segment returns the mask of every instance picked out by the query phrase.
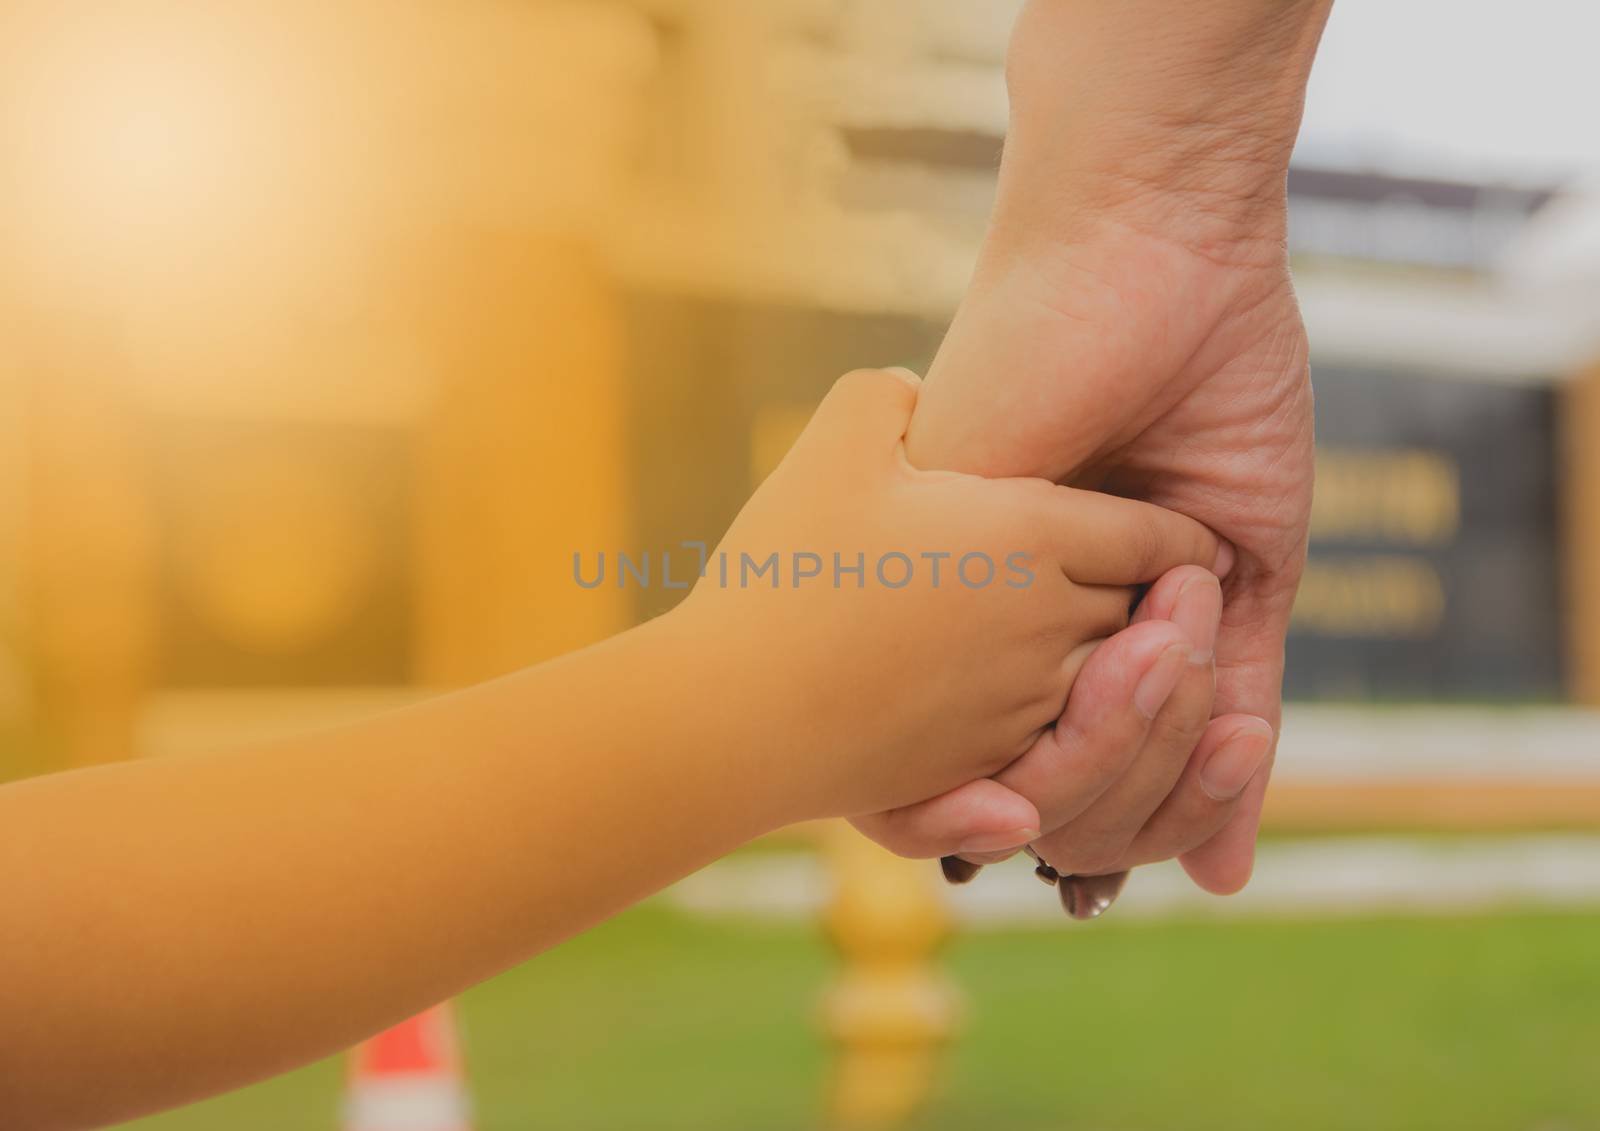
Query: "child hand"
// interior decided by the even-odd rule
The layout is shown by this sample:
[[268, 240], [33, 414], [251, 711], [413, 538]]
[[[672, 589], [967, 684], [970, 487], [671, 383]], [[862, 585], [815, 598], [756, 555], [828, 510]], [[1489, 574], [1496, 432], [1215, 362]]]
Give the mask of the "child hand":
[[1182, 564], [1214, 565], [1220, 544], [1202, 525], [1159, 507], [1029, 479], [990, 480], [956, 473], [917, 471], [906, 461], [902, 441], [918, 395], [916, 378], [898, 371], [858, 371], [840, 379], [788, 456], [752, 498], [708, 563], [699, 585], [674, 617], [704, 643], [712, 685], [728, 689], [726, 710], [766, 721], [768, 769], [790, 803], [789, 819], [877, 812], [935, 796], [958, 785], [994, 774], [1025, 754], [1059, 717], [1088, 645], [1126, 626], [1134, 587]]

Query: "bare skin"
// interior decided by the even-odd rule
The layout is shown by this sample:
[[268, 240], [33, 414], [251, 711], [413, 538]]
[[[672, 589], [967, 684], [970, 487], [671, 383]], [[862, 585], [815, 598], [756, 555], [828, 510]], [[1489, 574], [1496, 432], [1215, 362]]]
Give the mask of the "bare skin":
[[[1052, 735], [1086, 643], [1123, 627], [1131, 587], [1183, 565], [1214, 564], [1220, 545], [1199, 523], [1153, 506], [1029, 480], [997, 480], [911, 468], [901, 442], [917, 397], [914, 381], [889, 373], [856, 373], [840, 381], [792, 452], [737, 519], [722, 549], [757, 556], [801, 546], [826, 554], [980, 550], [999, 562], [1020, 550], [1037, 572], [1027, 587], [934, 585], [925, 570], [909, 585], [700, 586], [678, 610], [598, 646], [480, 687], [330, 733], [235, 755], [128, 763], [0, 787], [0, 1020], [0, 1106], [7, 1129], [41, 1131], [99, 1126], [209, 1095], [314, 1060], [554, 945], [756, 836], [795, 821], [902, 807], [1000, 771]], [[1184, 646], [1177, 624], [1150, 620], [1137, 631], [1155, 652]]]
[[[1260, 742], [1255, 718], [1277, 731], [1286, 625], [1304, 561], [1312, 476], [1312, 405], [1304, 330], [1287, 271], [1285, 182], [1311, 62], [1332, 0], [1219, 0], [1201, 5], [1154, 0], [1033, 0], [1023, 12], [1008, 61], [1013, 113], [996, 211], [972, 285], [933, 368], [907, 443], [914, 462], [990, 475], [1028, 474], [1111, 489], [1180, 510], [1208, 524], [1237, 549], [1216, 643], [1216, 709], [1222, 729], [1245, 728], [1228, 758], [1235, 780]], [[1079, 815], [1051, 809], [1041, 782], [1004, 792], [986, 783], [914, 819], [948, 853], [1012, 821], [1024, 802], [1039, 808], [1047, 835], [1036, 844], [1042, 855], [1115, 872], [1146, 856], [1080, 852], [1064, 822]], [[1274, 737], [1239, 796], [1193, 818], [1184, 834], [1163, 841], [1201, 887], [1224, 894], [1248, 881]], [[1131, 822], [1150, 797], [1126, 794]], [[1215, 758], [1220, 729], [1195, 754]], [[902, 851], [870, 821], [866, 831]]]

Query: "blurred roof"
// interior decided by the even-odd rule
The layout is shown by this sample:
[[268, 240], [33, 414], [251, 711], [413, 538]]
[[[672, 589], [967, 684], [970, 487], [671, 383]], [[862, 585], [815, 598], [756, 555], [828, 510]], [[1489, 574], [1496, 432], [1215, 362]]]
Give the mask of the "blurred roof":
[[[964, 291], [992, 204], [1007, 115], [1002, 57], [1018, 3], [987, 4], [961, 0], [784, 0], [768, 5], [729, 5], [713, 0], [634, 0], [677, 43], [701, 41], [704, 50], [676, 57], [724, 60], [722, 89], [703, 89], [704, 103], [682, 106], [690, 131], [728, 127], [745, 131], [698, 139], [699, 152], [760, 153], [765, 170], [744, 162], [708, 198], [651, 190], [636, 226], [612, 231], [609, 247], [621, 270], [638, 284], [764, 301], [947, 318]], [[1569, 233], [1584, 226], [1550, 180], [1530, 186], [1503, 172], [1515, 162], [1430, 160], [1427, 144], [1401, 147], [1418, 160], [1356, 168], [1360, 155], [1335, 142], [1380, 133], [1394, 101], [1379, 115], [1356, 79], [1366, 61], [1415, 80], [1421, 45], [1351, 45], [1350, 29], [1384, 22], [1382, 11], [1343, 16], [1319, 69], [1319, 95], [1349, 107], [1354, 115], [1313, 115], [1307, 129], [1315, 136], [1289, 180], [1297, 282], [1318, 358], [1501, 381], [1550, 381], [1600, 357], [1594, 304], [1546, 285], [1554, 264], [1565, 279], [1600, 270], [1600, 251]], [[1449, 112], [1451, 102], [1414, 91], [1419, 123]], [[1451, 7], [1446, 26], [1470, 30], [1484, 21]], [[712, 111], [726, 104], [760, 108], [739, 122]], [[1477, 124], [1499, 136], [1508, 124], [1480, 111]], [[1432, 168], [1467, 172], [1447, 178], [1414, 171]], [[1461, 69], [1452, 64], [1446, 77], [1459, 87]]]
[[1291, 207], [1290, 243], [1292, 251], [1442, 268], [1492, 271], [1532, 218], [1556, 196], [1554, 188], [1526, 188], [1295, 165], [1287, 180]]
[[1600, 308], [1600, 182], [1586, 188], [1565, 194], [1554, 200], [1534, 218], [1506, 261], [1507, 275], [1525, 285], [1546, 288], [1572, 288], [1584, 291]]
[[1594, 199], [1562, 194], [1553, 187], [1535, 188], [1296, 166], [1290, 174], [1290, 248], [1296, 258], [1296, 280], [1317, 357], [1355, 364], [1381, 364], [1478, 379], [1543, 382], [1569, 375], [1600, 357], [1600, 209]]

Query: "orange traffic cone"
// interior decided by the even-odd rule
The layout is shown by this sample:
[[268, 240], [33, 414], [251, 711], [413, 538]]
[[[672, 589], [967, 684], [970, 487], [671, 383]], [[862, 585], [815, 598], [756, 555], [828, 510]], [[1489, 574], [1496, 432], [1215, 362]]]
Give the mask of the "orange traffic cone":
[[453, 1012], [448, 1002], [427, 1011], [357, 1046], [350, 1055], [344, 1126], [346, 1131], [470, 1131], [470, 1112], [463, 1079]]

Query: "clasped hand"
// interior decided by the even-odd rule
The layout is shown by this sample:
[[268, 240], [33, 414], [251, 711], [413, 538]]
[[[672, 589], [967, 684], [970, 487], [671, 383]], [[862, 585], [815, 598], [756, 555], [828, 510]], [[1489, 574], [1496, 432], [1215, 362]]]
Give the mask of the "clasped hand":
[[[1200, 523], [1153, 505], [1029, 478], [994, 479], [912, 468], [903, 443], [917, 400], [918, 381], [901, 371], [860, 371], [841, 378], [791, 452], [738, 517], [681, 613], [724, 661], [746, 707], [776, 721], [767, 755], [784, 784], [791, 819], [842, 814], [902, 854], [931, 857], [958, 852], [989, 862], [1029, 845], [1061, 873], [1108, 873], [1185, 852], [1220, 829], [1271, 743], [1270, 727], [1249, 717], [1210, 718], [1221, 594], [1216, 570], [1226, 567], [1229, 550]], [[960, 809], [998, 799], [1016, 810], [1010, 826], [957, 844], [942, 838]], [[1130, 617], [1137, 586], [1150, 588]]]

